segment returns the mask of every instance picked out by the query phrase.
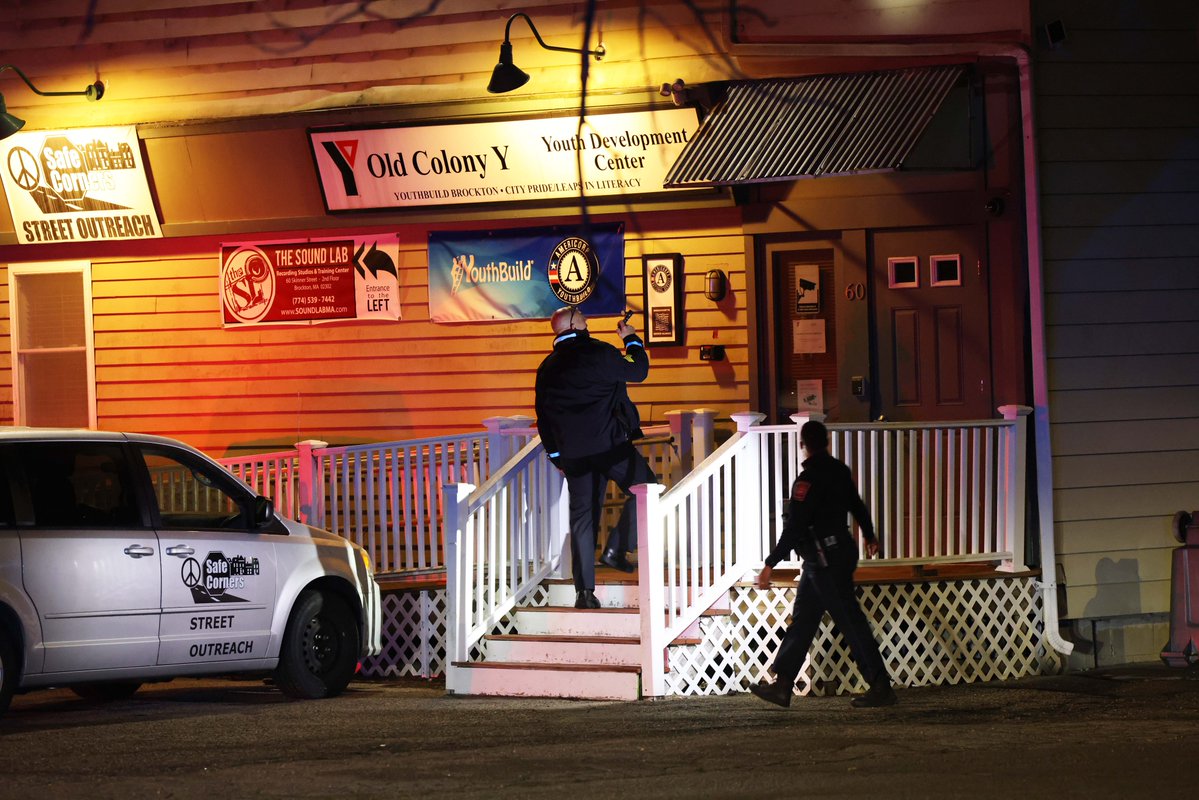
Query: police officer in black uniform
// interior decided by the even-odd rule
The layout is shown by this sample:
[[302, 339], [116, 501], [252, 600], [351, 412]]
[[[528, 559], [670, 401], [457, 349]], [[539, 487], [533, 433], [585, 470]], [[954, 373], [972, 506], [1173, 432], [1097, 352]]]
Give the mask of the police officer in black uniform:
[[857, 490], [848, 467], [828, 453], [828, 431], [819, 421], [809, 421], [800, 429], [801, 444], [808, 456], [793, 485], [782, 534], [756, 581], [759, 588], [769, 588], [774, 567], [794, 549], [804, 560], [791, 620], [771, 667], [776, 677], [775, 683], [762, 682], [749, 687], [754, 696], [783, 707], [789, 706], [795, 681], [826, 610], [845, 639], [870, 690], [850, 701], [857, 708], [893, 705], [897, 699], [872, 631], [856, 598], [853, 577], [858, 561], [858, 551], [846, 521], [850, 513], [859, 524], [870, 556], [878, 553], [878, 543], [868, 511]]
[[627, 320], [618, 321], [617, 332], [626, 346], [623, 355], [616, 347], [590, 337], [585, 316], [572, 307], [564, 307], [553, 313], [550, 324], [555, 335], [554, 348], [538, 368], [535, 387], [537, 426], [547, 456], [565, 474], [569, 490], [569, 513], [573, 575], [576, 592], [575, 608], [600, 608], [594, 593], [596, 536], [608, 481], [615, 481], [628, 496], [618, 522], [610, 534], [600, 562], [627, 573], [635, 570], [625, 553], [636, 548], [634, 525], [635, 497], [629, 494], [629, 486], [658, 481], [655, 473], [631, 442], [642, 436], [638, 414], [627, 393], [627, 382], [642, 382], [648, 377], [649, 361], [642, 341]]

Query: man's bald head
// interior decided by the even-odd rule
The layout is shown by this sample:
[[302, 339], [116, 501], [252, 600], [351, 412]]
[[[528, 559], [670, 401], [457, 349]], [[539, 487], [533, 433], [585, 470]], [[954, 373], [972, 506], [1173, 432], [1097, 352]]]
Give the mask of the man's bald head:
[[550, 321], [554, 335], [560, 335], [570, 330], [582, 331], [587, 329], [587, 321], [585, 316], [575, 308], [568, 306], [556, 310], [552, 315]]

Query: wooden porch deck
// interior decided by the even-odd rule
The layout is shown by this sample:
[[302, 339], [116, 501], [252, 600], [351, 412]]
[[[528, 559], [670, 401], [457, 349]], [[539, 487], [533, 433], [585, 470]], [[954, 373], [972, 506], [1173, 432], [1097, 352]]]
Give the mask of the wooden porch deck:
[[[931, 565], [888, 565], [884, 566], [860, 565], [855, 574], [856, 584], [915, 583], [943, 580], [1009, 578], [1018, 577], [1040, 577], [1040, 570], [1013, 572], [998, 569], [996, 564], [976, 563], [946, 563]], [[428, 570], [380, 574], [375, 576], [383, 592], [444, 589], [446, 582], [445, 568]], [[635, 582], [635, 577], [604, 566], [596, 566], [597, 582]], [[791, 582], [797, 578], [799, 569], [776, 569], [774, 573], [774, 581], [779, 584]]]

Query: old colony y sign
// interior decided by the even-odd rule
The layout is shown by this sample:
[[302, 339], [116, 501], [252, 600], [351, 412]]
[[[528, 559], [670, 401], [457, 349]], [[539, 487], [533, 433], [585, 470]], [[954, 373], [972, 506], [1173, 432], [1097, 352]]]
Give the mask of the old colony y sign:
[[157, 238], [162, 235], [144, 171], [136, 131], [131, 127], [22, 132], [0, 142], [0, 172], [19, 243], [28, 244]]
[[691, 109], [671, 109], [645, 112], [590, 115], [581, 126], [577, 117], [376, 129], [310, 130], [310, 139], [328, 211], [342, 211], [487, 202], [527, 201], [589, 196], [636, 195], [663, 191], [664, 176], [697, 128], [697, 113]]

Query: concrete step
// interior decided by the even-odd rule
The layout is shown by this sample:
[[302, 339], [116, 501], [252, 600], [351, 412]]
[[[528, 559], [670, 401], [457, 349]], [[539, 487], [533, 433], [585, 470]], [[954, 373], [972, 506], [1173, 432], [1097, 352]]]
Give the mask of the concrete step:
[[468, 695], [580, 698], [600, 700], [638, 700], [641, 696], [640, 667], [617, 665], [542, 664], [517, 662], [456, 662], [454, 666], [459, 667], [462, 687], [458, 693]]

